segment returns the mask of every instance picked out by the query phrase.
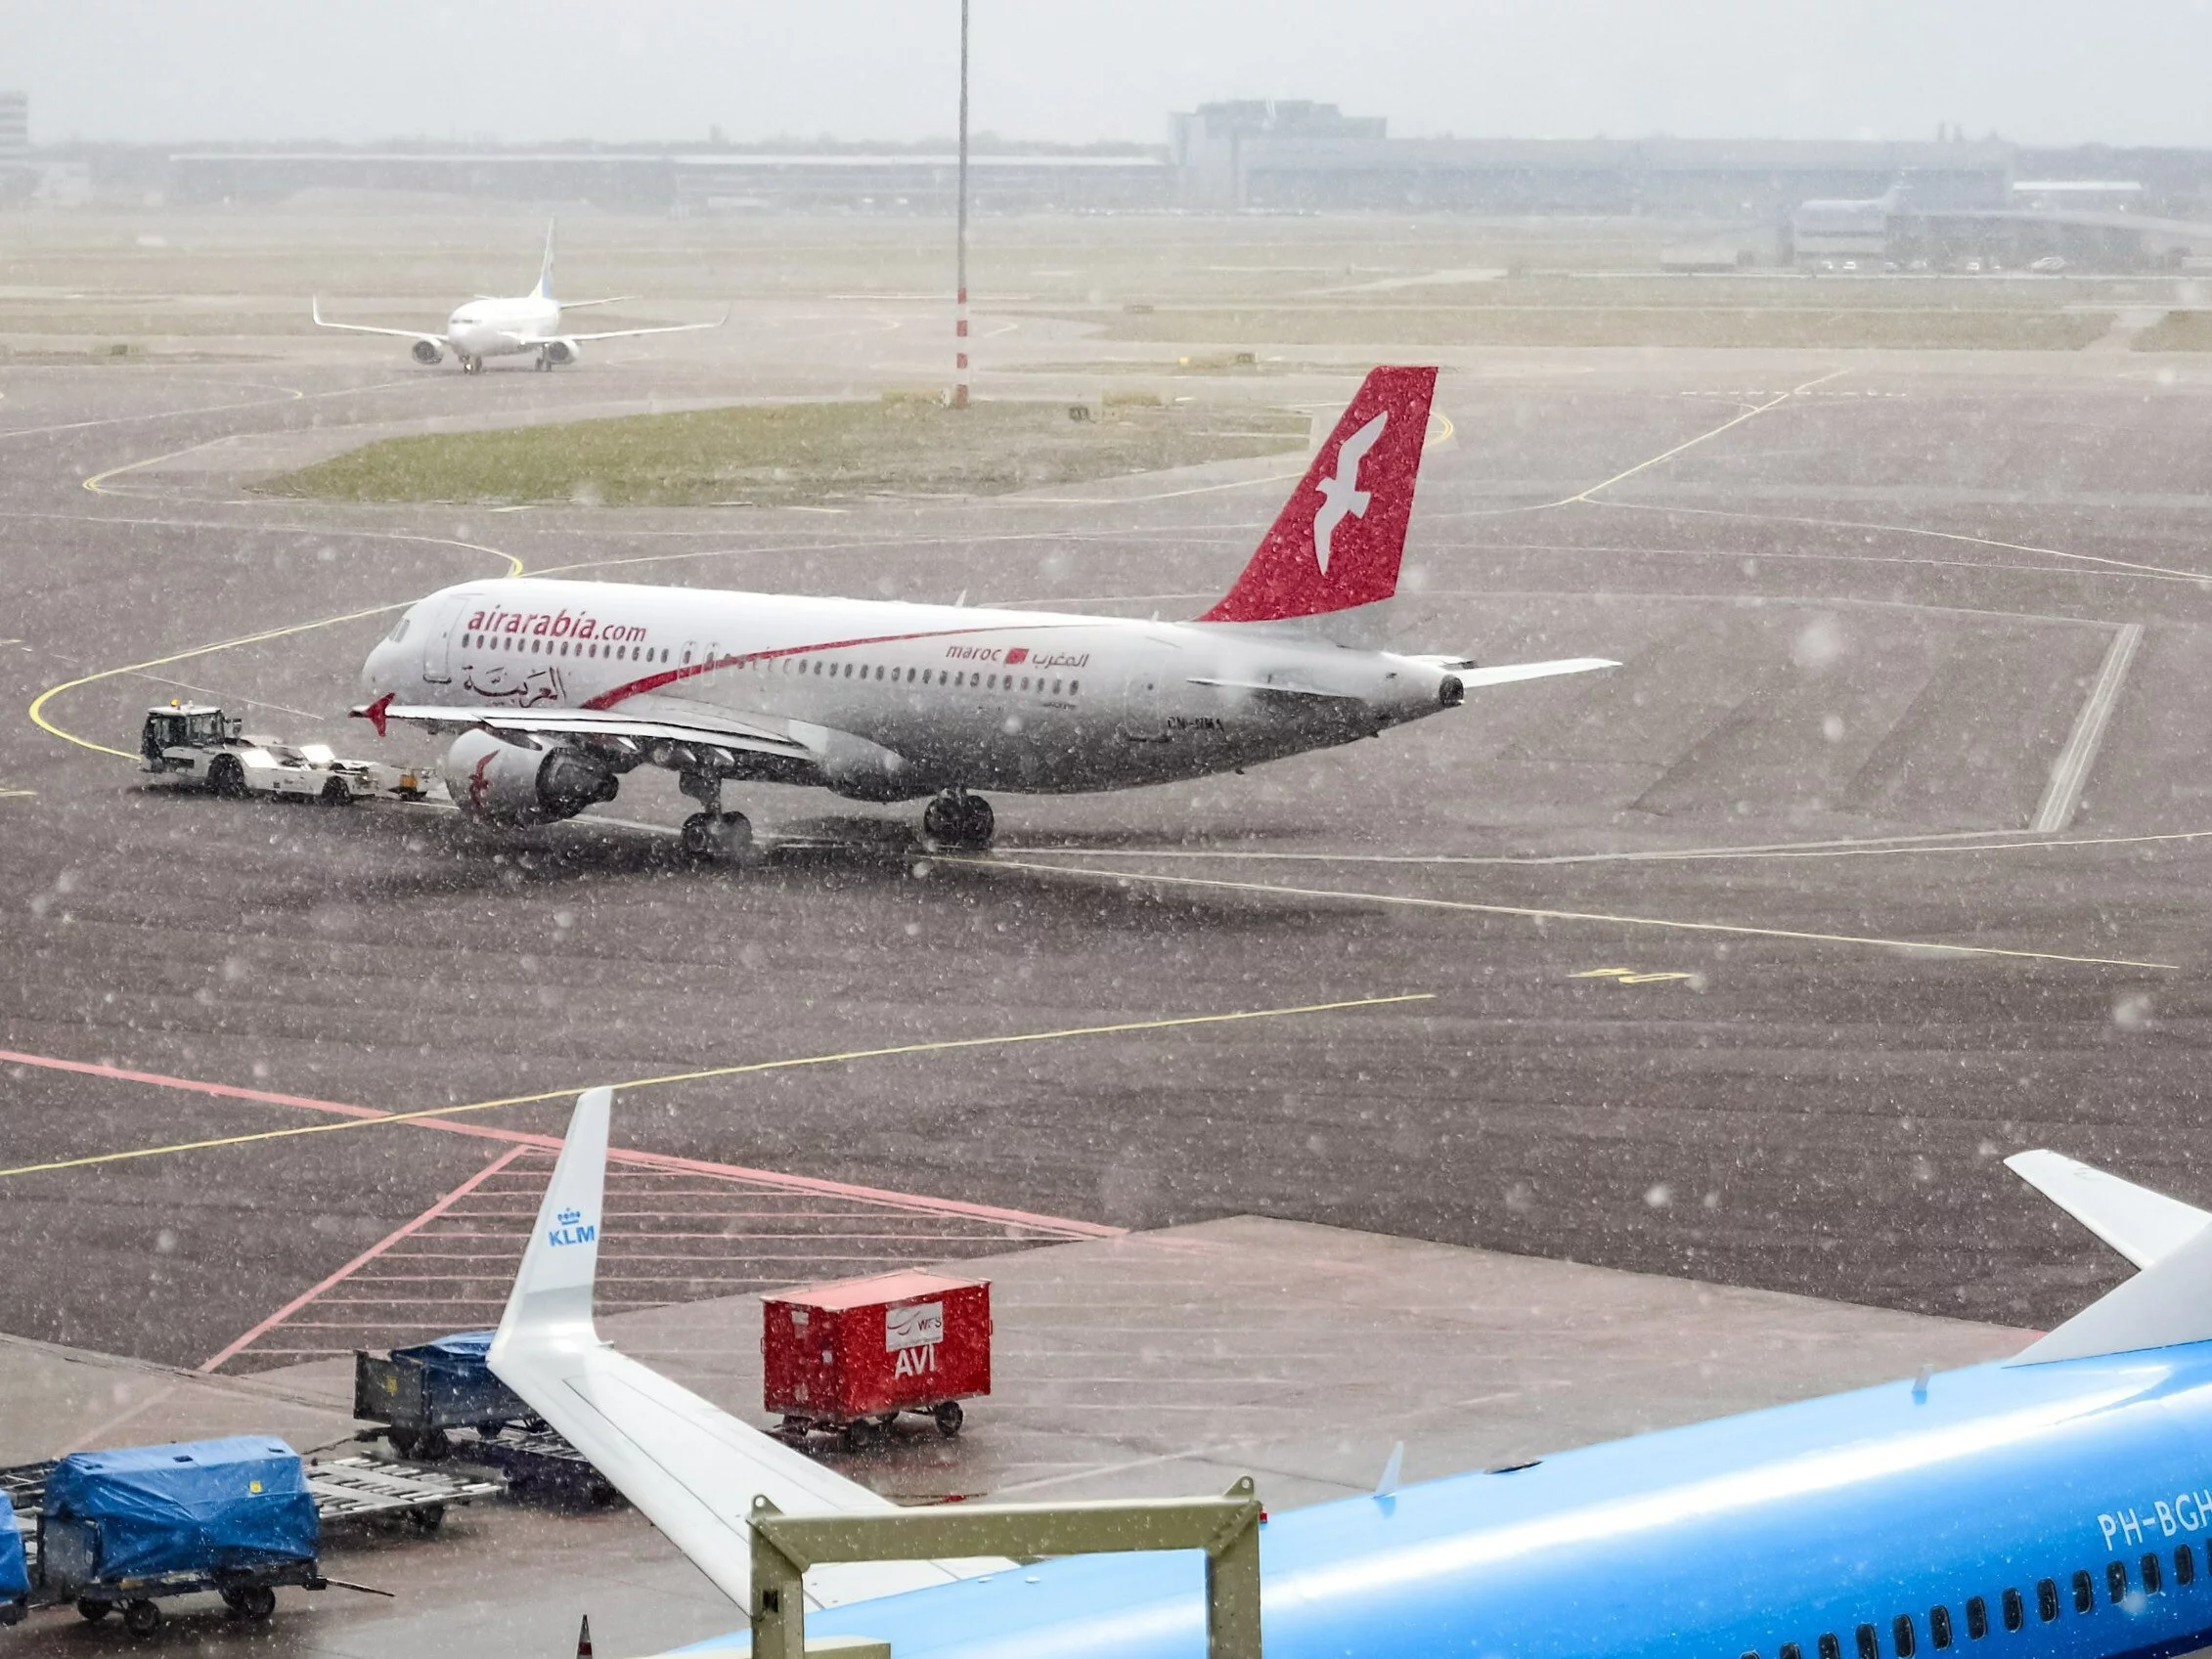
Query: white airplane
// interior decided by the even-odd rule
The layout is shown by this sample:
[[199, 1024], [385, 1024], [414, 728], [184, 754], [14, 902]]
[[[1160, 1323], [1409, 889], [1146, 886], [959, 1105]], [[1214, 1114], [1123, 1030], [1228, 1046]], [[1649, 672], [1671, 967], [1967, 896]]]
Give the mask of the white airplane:
[[642, 764], [670, 767], [702, 809], [683, 824], [684, 847], [697, 856], [735, 857], [750, 839], [745, 818], [721, 809], [725, 782], [807, 784], [877, 804], [935, 796], [922, 817], [925, 836], [943, 847], [988, 846], [995, 816], [979, 788], [1040, 794], [1113, 790], [1203, 776], [1362, 738], [1461, 704], [1467, 688], [1617, 666], [1594, 657], [1480, 668], [1468, 659], [1379, 648], [1390, 621], [1437, 370], [1386, 367], [1371, 371], [1228, 595], [1192, 622], [512, 578], [452, 586], [415, 604], [365, 661], [360, 718], [459, 733], [442, 767], [462, 811], [492, 824], [522, 828], [567, 817], [615, 797], [622, 776]]
[[442, 333], [332, 322], [320, 316], [319, 296], [311, 301], [313, 320], [323, 327], [411, 339], [414, 360], [426, 366], [438, 364], [450, 348], [465, 372], [481, 372], [486, 357], [536, 353], [535, 369], [547, 371], [579, 361], [582, 342], [713, 328], [727, 321], [687, 324], [585, 332], [566, 330], [561, 327], [563, 311], [615, 304], [638, 295], [587, 300], [557, 300], [553, 293], [554, 229], [550, 222], [540, 277], [533, 292], [519, 297], [479, 296], [453, 311]]

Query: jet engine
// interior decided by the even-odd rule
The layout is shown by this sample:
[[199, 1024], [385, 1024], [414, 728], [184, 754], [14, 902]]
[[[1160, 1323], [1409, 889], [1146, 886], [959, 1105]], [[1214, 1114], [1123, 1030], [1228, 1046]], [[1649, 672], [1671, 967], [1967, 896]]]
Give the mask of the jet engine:
[[442, 361], [444, 354], [443, 349], [436, 341], [426, 338], [417, 339], [411, 348], [411, 353], [415, 361], [425, 366], [436, 365]]
[[456, 806], [466, 816], [504, 828], [528, 828], [572, 817], [589, 806], [615, 799], [620, 784], [616, 773], [600, 760], [577, 748], [556, 744], [542, 748], [522, 746], [477, 729], [460, 736], [445, 755], [440, 769]]
[[934, 792], [935, 785], [912, 768], [905, 756], [857, 736], [832, 730], [823, 732], [817, 743], [819, 781], [832, 792], [849, 799], [874, 803], [892, 803], [920, 798]]
[[577, 342], [567, 339], [553, 339], [544, 343], [543, 354], [549, 364], [556, 366], [575, 364], [581, 357], [580, 347]]

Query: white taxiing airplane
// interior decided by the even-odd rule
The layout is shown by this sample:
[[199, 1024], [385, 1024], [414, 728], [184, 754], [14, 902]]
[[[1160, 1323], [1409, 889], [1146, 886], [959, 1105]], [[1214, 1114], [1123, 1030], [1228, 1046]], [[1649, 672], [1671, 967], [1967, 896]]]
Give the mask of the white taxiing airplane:
[[442, 333], [333, 322], [321, 317], [319, 296], [310, 302], [314, 322], [323, 327], [414, 340], [413, 358], [425, 366], [437, 365], [450, 349], [465, 372], [480, 372], [487, 357], [536, 353], [535, 368], [546, 371], [579, 361], [582, 342], [713, 328], [728, 321], [661, 326], [595, 331], [577, 331], [562, 327], [562, 312], [618, 303], [635, 295], [587, 300], [559, 300], [553, 295], [554, 228], [549, 224], [540, 277], [532, 293], [516, 297], [479, 296], [453, 311]]
[[980, 789], [1040, 794], [1113, 790], [1199, 777], [1363, 738], [1459, 705], [1468, 688], [1617, 666], [1598, 657], [1482, 667], [1466, 658], [1384, 649], [1437, 372], [1432, 367], [1372, 370], [1230, 592], [1192, 622], [514, 578], [460, 584], [418, 601], [366, 659], [360, 718], [460, 733], [442, 764], [456, 805], [470, 817], [510, 828], [546, 824], [614, 798], [622, 776], [643, 764], [671, 768], [702, 809], [683, 825], [685, 847], [698, 856], [734, 856], [750, 838], [745, 818], [721, 807], [726, 783], [801, 783], [876, 804], [931, 797], [923, 831], [940, 846], [988, 846], [995, 817]]

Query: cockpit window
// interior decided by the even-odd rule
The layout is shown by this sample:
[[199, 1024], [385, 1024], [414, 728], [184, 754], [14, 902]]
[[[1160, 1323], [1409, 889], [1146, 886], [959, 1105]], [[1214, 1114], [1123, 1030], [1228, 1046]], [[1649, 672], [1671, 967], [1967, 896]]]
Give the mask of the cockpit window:
[[395, 643], [402, 641], [408, 633], [412, 618], [412, 612], [403, 615], [386, 637], [388, 643]]

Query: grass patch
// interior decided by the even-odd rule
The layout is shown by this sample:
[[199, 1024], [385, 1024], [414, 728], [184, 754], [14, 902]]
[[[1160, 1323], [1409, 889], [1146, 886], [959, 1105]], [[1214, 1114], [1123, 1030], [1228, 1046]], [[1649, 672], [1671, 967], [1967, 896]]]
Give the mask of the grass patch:
[[1148, 405], [1114, 402], [1073, 420], [1066, 403], [989, 402], [956, 412], [932, 403], [887, 398], [884, 402], [748, 406], [470, 433], [413, 436], [377, 442], [259, 485], [266, 494], [367, 502], [571, 502], [616, 505], [818, 504], [878, 495], [995, 495], [1217, 460], [1254, 458], [1304, 450], [1309, 423], [1304, 413], [1242, 405]]
[[1358, 345], [1399, 350], [1432, 346], [1544, 346], [2076, 350], [2108, 331], [2112, 315], [2016, 309], [1625, 306], [1495, 306], [1270, 307], [1263, 310], [1176, 309], [1135, 314], [1117, 312], [1083, 320], [1103, 323], [1103, 337], [1130, 341], [1254, 339], [1284, 345]]
[[2195, 311], [2169, 311], [2156, 323], [2137, 332], [2130, 341], [2132, 350], [2152, 352], [2212, 350], [2212, 314]]

